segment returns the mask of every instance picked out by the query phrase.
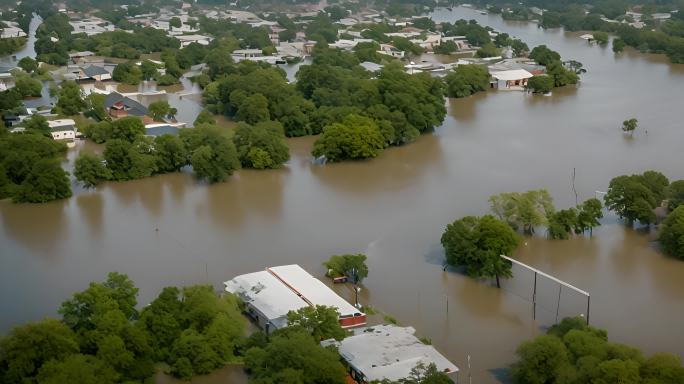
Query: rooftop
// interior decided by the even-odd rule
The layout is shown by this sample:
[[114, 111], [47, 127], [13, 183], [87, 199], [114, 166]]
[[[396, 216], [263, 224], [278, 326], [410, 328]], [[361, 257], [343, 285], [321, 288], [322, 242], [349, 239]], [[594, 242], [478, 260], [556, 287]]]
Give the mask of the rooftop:
[[495, 72], [491, 72], [491, 76], [497, 80], [506, 81], [511, 81], [530, 78], [534, 75], [523, 69], [511, 69], [513, 70], [508, 70]]
[[434, 363], [439, 371], [449, 374], [455, 374], [460, 370], [436, 350], [433, 346], [424, 344], [414, 335], [415, 329], [411, 327], [401, 327], [390, 325], [379, 326], [357, 329], [353, 335], [342, 340], [338, 345], [340, 355], [356, 370], [365, 376], [366, 381], [381, 380], [385, 379], [398, 380], [409, 377], [412, 369], [421, 362], [426, 365]]
[[267, 270], [289, 287], [303, 296], [305, 300], [313, 305], [322, 305], [334, 307], [337, 309], [341, 317], [352, 316], [360, 311], [337, 294], [320, 280], [314, 277], [298, 265], [294, 264], [268, 268]]

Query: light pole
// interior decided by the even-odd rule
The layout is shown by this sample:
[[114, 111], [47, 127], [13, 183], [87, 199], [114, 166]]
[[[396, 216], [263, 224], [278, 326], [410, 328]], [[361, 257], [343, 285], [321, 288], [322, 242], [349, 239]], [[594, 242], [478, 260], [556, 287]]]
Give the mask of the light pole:
[[357, 285], [358, 283], [358, 271], [356, 267], [352, 267], [350, 271], [350, 272], [352, 279], [352, 283], [354, 284], [355, 300], [355, 307], [359, 309], [358, 292], [359, 290]]

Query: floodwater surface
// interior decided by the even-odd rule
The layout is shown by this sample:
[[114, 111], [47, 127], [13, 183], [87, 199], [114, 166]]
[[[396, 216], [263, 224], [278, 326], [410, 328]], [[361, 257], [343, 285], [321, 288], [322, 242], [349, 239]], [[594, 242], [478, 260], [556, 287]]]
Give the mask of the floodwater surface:
[[[590, 46], [574, 34], [536, 29], [535, 24], [507, 23], [492, 15], [483, 16], [470, 9], [438, 10], [436, 21], [472, 18], [527, 41], [530, 47], [544, 43], [567, 58], [581, 61], [588, 70], [579, 86], [557, 90], [550, 97], [500, 91], [448, 102], [448, 115], [442, 127], [409, 145], [388, 150], [374, 160], [314, 166], [309, 155], [314, 138], [288, 139], [292, 158], [284, 169], [268, 171], [239, 171], [226, 182], [210, 186], [195, 180], [190, 173], [169, 174], [138, 181], [106, 184], [90, 192], [77, 188], [73, 198], [44, 205], [0, 204], [0, 327], [3, 331], [19, 323], [54, 315], [61, 301], [93, 280], [103, 280], [109, 270], [127, 273], [140, 287], [140, 304], [149, 303], [164, 286], [212, 283], [218, 290], [224, 280], [273, 265], [297, 263], [322, 278], [321, 262], [334, 253], [367, 253], [370, 270], [360, 300], [396, 318], [400, 324], [414, 326], [420, 336], [427, 337], [468, 376], [467, 361], [470, 355], [472, 382], [487, 384], [501, 380], [518, 344], [538, 334], [560, 316], [586, 314], [585, 298], [563, 291], [558, 305], [558, 287], [540, 280], [536, 317], [533, 321], [530, 272], [514, 269], [515, 277], [498, 290], [488, 281], [473, 280], [455, 271], [442, 271], [443, 253], [439, 240], [446, 224], [465, 215], [487, 214], [490, 194], [548, 187], [560, 209], [576, 203], [570, 179], [574, 168], [580, 201], [597, 195], [615, 175], [658, 169], [673, 179], [684, 178], [682, 143], [684, 138], [681, 116], [684, 66], [668, 64], [665, 57], [627, 52], [617, 56], [608, 48]], [[563, 242], [528, 237], [513, 256], [591, 293], [590, 323], [608, 330], [611, 340], [632, 344], [650, 354], [659, 351], [684, 355], [684, 333], [680, 332], [684, 309], [684, 263], [658, 254], [651, 231], [627, 229], [609, 214], [592, 237], [579, 237]], [[641, 126], [632, 139], [624, 136], [620, 129], [622, 120], [637, 117]], [[347, 299], [353, 299], [350, 289], [336, 287]]]

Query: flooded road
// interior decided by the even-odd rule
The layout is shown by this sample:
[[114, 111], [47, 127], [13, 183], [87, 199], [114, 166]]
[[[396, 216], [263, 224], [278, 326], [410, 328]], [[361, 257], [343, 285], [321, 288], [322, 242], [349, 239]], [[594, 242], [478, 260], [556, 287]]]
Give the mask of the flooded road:
[[[657, 168], [673, 179], [684, 179], [684, 130], [680, 115], [684, 67], [668, 64], [665, 57], [630, 53], [615, 56], [609, 48], [591, 46], [574, 35], [536, 29], [534, 24], [506, 23], [496, 16], [485, 16], [460, 8], [437, 14], [436, 19], [474, 18], [535, 45], [545, 43], [568, 59], [580, 60], [588, 70], [579, 87], [558, 90], [548, 97], [501, 91], [449, 102], [445, 125], [408, 146], [390, 149], [372, 161], [312, 166], [309, 154], [314, 138], [289, 139], [292, 159], [284, 169], [272, 171], [240, 171], [227, 182], [208, 187], [181, 173], [122, 183], [108, 183], [93, 191], [76, 190], [73, 199], [42, 205], [0, 205], [0, 329], [53, 314], [71, 292], [84, 289], [91, 280], [103, 280], [109, 271], [127, 272], [140, 288], [140, 303], [150, 302], [164, 286], [212, 282], [219, 289], [223, 280], [272, 265], [298, 263], [322, 278], [321, 262], [334, 253], [366, 252], [370, 271], [360, 298], [433, 340], [434, 345], [458, 365], [467, 377], [467, 356], [471, 355], [473, 383], [498, 383], [520, 342], [533, 336], [555, 320], [557, 288], [541, 286], [537, 320], [533, 321], [528, 274], [521, 271], [499, 291], [486, 281], [473, 280], [453, 271], [442, 272], [443, 254], [438, 240], [446, 224], [464, 215], [487, 213], [489, 194], [548, 187], [560, 209], [575, 204], [569, 176], [574, 168], [580, 201], [605, 190], [612, 176]], [[653, 242], [654, 234], [625, 228], [610, 214], [593, 236], [558, 242], [529, 237], [514, 256], [591, 293], [591, 324], [608, 329], [611, 340], [633, 344], [648, 353], [663, 351], [684, 355], [684, 334], [680, 331], [684, 308], [684, 263], [659, 255]], [[584, 313], [581, 300], [563, 295], [560, 316]], [[620, 129], [622, 120], [636, 116], [641, 124], [633, 139], [625, 138]], [[352, 292], [337, 287], [350, 300]]]

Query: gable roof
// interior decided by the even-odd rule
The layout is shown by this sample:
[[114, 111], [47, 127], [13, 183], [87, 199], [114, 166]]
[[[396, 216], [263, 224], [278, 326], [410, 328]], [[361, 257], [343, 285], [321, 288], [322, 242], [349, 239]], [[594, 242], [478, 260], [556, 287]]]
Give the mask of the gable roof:
[[91, 77], [108, 74], [110, 73], [103, 67], [93, 65], [89, 65], [81, 69], [86, 76]]
[[128, 108], [128, 114], [135, 116], [143, 116], [147, 114], [147, 108], [139, 102], [132, 99], [128, 97], [124, 96], [117, 92], [112, 92], [105, 98], [104, 105], [105, 109], [108, 109], [120, 102]]

